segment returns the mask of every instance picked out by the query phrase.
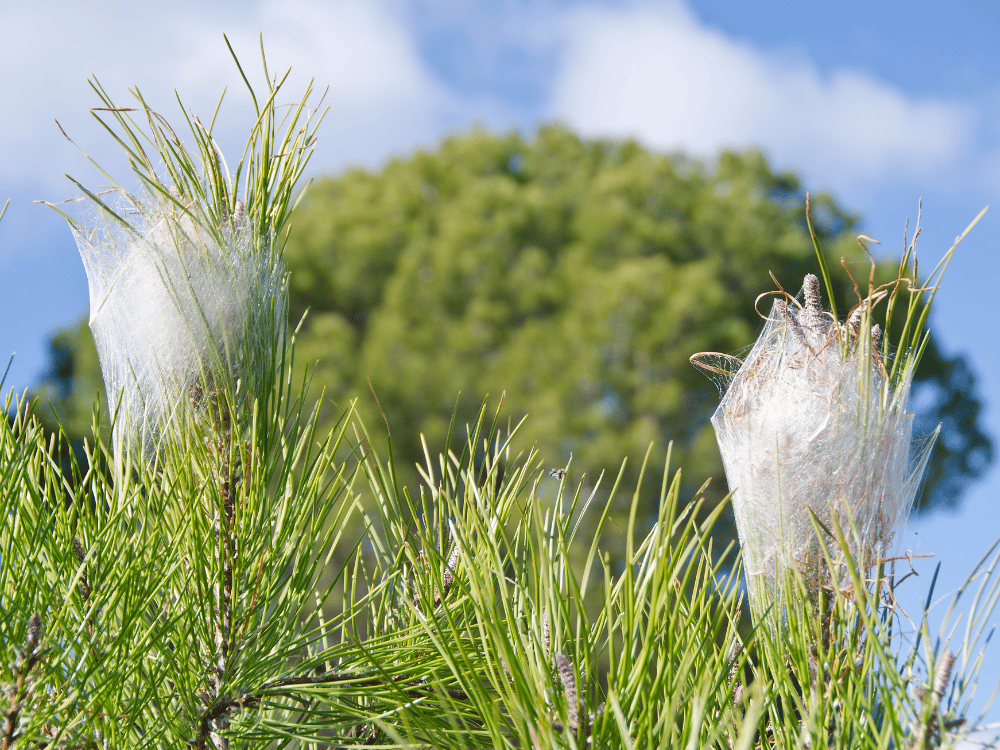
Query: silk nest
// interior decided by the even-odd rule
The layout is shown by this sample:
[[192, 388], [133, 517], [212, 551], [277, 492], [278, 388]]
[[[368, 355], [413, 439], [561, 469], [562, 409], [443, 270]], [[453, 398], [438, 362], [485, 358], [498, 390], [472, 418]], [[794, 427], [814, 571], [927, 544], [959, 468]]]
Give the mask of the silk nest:
[[271, 383], [276, 354], [284, 331], [287, 305], [283, 271], [270, 237], [256, 237], [240, 203], [222, 227], [214, 227], [197, 203], [186, 207], [179, 199], [146, 196], [143, 200], [130, 199], [119, 215], [132, 217], [128, 225], [109, 219], [100, 221], [94, 231], [74, 233], [88, 276], [90, 295], [90, 320], [114, 422], [113, 439], [116, 455], [147, 461], [154, 459], [168, 434], [186, 420], [208, 410], [209, 404], [225, 400], [228, 408], [241, 408]]
[[730, 488], [751, 600], [766, 607], [786, 571], [795, 568], [813, 585], [829, 585], [837, 576], [828, 561], [841, 568], [846, 561], [839, 537], [859, 570], [864, 570], [892, 547], [897, 531], [907, 518], [934, 440], [913, 440], [913, 413], [906, 410], [913, 369], [905, 369], [894, 388], [889, 388], [877, 326], [870, 326], [862, 304], [843, 325], [822, 309], [817, 278], [809, 275], [798, 300], [776, 299], [759, 338], [735, 375], [712, 419]]

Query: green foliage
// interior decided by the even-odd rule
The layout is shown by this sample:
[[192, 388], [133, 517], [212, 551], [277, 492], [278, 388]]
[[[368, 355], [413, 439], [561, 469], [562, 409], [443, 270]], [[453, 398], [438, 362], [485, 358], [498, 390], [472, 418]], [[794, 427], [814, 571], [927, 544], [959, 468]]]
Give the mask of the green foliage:
[[101, 375], [100, 365], [92, 334], [86, 320], [81, 320], [76, 327], [63, 330], [53, 335], [49, 343], [50, 370], [33, 395], [42, 404], [51, 405], [51, 409], [38, 409], [38, 416], [50, 431], [56, 431], [55, 418], [61, 424], [67, 435], [73, 436], [78, 444], [82, 442], [82, 437], [90, 434], [95, 404], [99, 404], [102, 414], [102, 424], [107, 425], [107, 410], [104, 384]]
[[[714, 166], [683, 157], [652, 154], [634, 142], [583, 141], [563, 128], [544, 127], [530, 139], [479, 132], [448, 139], [436, 150], [393, 161], [377, 173], [355, 170], [314, 184], [294, 214], [286, 252], [292, 322], [309, 310], [299, 337], [298, 361], [316, 365], [312, 377], [327, 390], [323, 426], [330, 428], [353, 398], [370, 428], [384, 435], [382, 414], [399, 434], [394, 444], [404, 483], [413, 483], [423, 456], [416, 434], [440, 445], [457, 405], [459, 422], [472, 421], [483, 396], [504, 393], [515, 417], [531, 414], [531, 440], [550, 467], [568, 461], [594, 481], [601, 472], [616, 473], [621, 456], [641, 457], [653, 442], [652, 466], [662, 465], [668, 440], [693, 481], [683, 489], [690, 495], [705, 476], [716, 480], [706, 493], [714, 504], [725, 492], [721, 464], [708, 421], [719, 396], [715, 386], [687, 361], [702, 350], [736, 354], [754, 338], [762, 322], [752, 304], [762, 291], [775, 288], [769, 272], [792, 294], [815, 263], [804, 214], [804, 195], [794, 175], [773, 173], [759, 153], [723, 153]], [[943, 422], [942, 436], [932, 456], [925, 493], [917, 503], [956, 504], [967, 481], [982, 474], [992, 461], [992, 444], [982, 429], [975, 375], [963, 357], [945, 357], [932, 337], [916, 374], [914, 392], [921, 405], [916, 432], [926, 434]], [[88, 415], [97, 375], [88, 331], [83, 327], [54, 341], [59, 348], [72, 338], [69, 370], [57, 366], [68, 358], [61, 347], [44, 389], [59, 414]], [[853, 237], [856, 220], [827, 195], [813, 198], [813, 223], [832, 265], [843, 256], [865, 294], [870, 263]], [[859, 300], [847, 275], [831, 269], [837, 309], [848, 311]], [[878, 265], [877, 283], [896, 277], [894, 261]], [[638, 478], [630, 467], [626, 482]]]
[[[337, 382], [341, 408], [331, 423], [329, 399], [314, 404], [294, 362], [296, 342], [271, 325], [267, 366], [250, 356], [225, 361], [231, 370], [180, 382], [186, 402], [171, 404], [168, 429], [153, 433], [153, 460], [130, 461], [127, 442], [109, 441], [98, 409], [82, 449], [67, 452], [61, 427], [42, 428], [31, 402], [7, 400], [0, 444], [0, 747], [116, 748], [387, 747], [481, 748], [946, 747], [982, 664], [983, 625], [1000, 599], [1000, 557], [980, 572], [980, 592], [968, 615], [961, 673], [952, 674], [946, 636], [931, 650], [925, 620], [915, 641], [897, 638], [891, 578], [851, 568], [849, 586], [808, 587], [784, 605], [789, 638], [772, 622], [743, 629], [740, 561], [733, 544], [717, 549], [714, 530], [726, 503], [685, 493], [662, 438], [684, 402], [682, 377], [668, 387], [700, 324], [722, 345], [747, 332], [727, 290], [769, 255], [751, 223], [771, 215], [778, 256], [794, 261], [800, 230], [774, 194], [795, 188], [752, 156], [723, 156], [725, 185], [696, 164], [650, 157], [632, 144], [583, 144], [563, 131], [545, 130], [534, 147], [504, 156], [505, 176], [476, 178], [507, 148], [496, 138], [463, 153], [463, 140], [449, 142], [455, 159], [411, 205], [420, 221], [383, 267], [361, 254], [343, 263], [348, 281], [320, 273], [305, 284], [345, 283], [347, 309], [320, 311], [305, 333], [309, 349], [323, 334], [352, 331], [341, 352], [356, 379], [369, 376], [400, 436], [380, 457], [381, 437], [346, 398], [358, 382]], [[131, 165], [160, 204], [194, 211], [217, 249], [242, 225], [280, 268], [275, 239], [312, 138], [307, 128], [289, 141], [273, 140], [274, 80], [248, 143], [246, 183], [233, 176], [196, 117], [194, 157], [160, 116], [144, 108], [150, 155], [126, 113], [112, 108]], [[503, 348], [512, 341], [538, 358], [537, 383], [569, 389], [539, 413], [542, 437], [578, 454], [586, 469], [614, 465], [604, 433], [617, 418], [626, 448], [649, 443], [635, 471], [626, 460], [607, 491], [546, 468], [521, 433], [520, 415], [538, 390], [524, 380], [533, 369]], [[460, 409], [441, 426], [447, 389], [476, 374], [483, 389], [507, 367], [517, 427], [499, 408]], [[715, 234], [694, 186], [749, 215], [728, 240]], [[253, 310], [203, 306], [205, 330], [246, 326]], [[126, 347], [137, 328], [117, 319], [100, 350], [136, 364]], [[83, 418], [75, 383], [49, 391], [75, 431]], [[549, 361], [542, 322], [550, 319], [580, 354]], [[88, 351], [61, 342], [60, 378], [77, 378]], [[164, 241], [154, 262], [174, 255], [192, 287], [207, 264], [186, 263], [180, 248]], [[680, 210], [650, 200], [675, 181], [693, 204]], [[154, 367], [143, 395], [179, 385]], [[281, 285], [270, 285], [259, 304], [283, 312]], [[405, 469], [420, 425], [420, 469], [409, 481]], [[160, 308], [141, 332], [174, 323], [176, 310]], [[109, 222], [129, 222], [94, 193], [86, 193]], [[407, 193], [406, 180], [346, 177]], [[746, 258], [705, 252], [747, 242]], [[116, 430], [145, 416], [115, 408]], [[161, 283], [176, 285], [170, 264], [154, 265]], [[379, 268], [385, 278], [367, 290], [357, 283]], [[630, 210], [636, 200], [659, 218], [647, 221]], [[650, 183], [628, 192], [644, 162]], [[690, 434], [684, 450], [695, 461], [700, 437]], [[432, 417], [423, 417], [410, 396], [429, 403]], [[166, 162], [166, 177], [155, 173], [152, 155]], [[708, 316], [721, 310], [733, 317], [727, 325]], [[123, 227], [141, 239], [144, 227]]]
[[[696, 351], [739, 353], [761, 327], [753, 300], [777, 281], [792, 294], [815, 263], [804, 212], [804, 195], [794, 175], [773, 173], [760, 153], [722, 153], [714, 166], [677, 155], [657, 155], [632, 142], [584, 141], [561, 127], [543, 127], [531, 139], [475, 132], [446, 140], [437, 150], [393, 161], [377, 173], [354, 170], [314, 185], [295, 215], [287, 251], [293, 321], [309, 308], [300, 340], [300, 361], [318, 362], [316, 376], [332, 402], [343, 405], [355, 397], [368, 425], [380, 424], [379, 407], [398, 435], [394, 445], [402, 467], [421, 461], [418, 433], [436, 445], [445, 435], [460, 391], [459, 421], [471, 421], [481, 397], [503, 392], [516, 417], [531, 414], [531, 439], [548, 465], [561, 466], [572, 456], [575, 472], [614, 473], [622, 456], [640, 457], [653, 443], [652, 466], [661, 466], [669, 440], [693, 483], [714, 476], [708, 495], [716, 502], [726, 491], [708, 419], [717, 402], [716, 388], [687, 362]], [[978, 421], [980, 404], [966, 360], [945, 358], [932, 340], [916, 377], [918, 390], [938, 407], [921, 415], [925, 433], [945, 421], [943, 443], [963, 448], [936, 452], [929, 473], [937, 502], [954, 502], [963, 483], [985, 470], [993, 450]], [[843, 256], [865, 295], [870, 264], [854, 237], [855, 220], [827, 195], [812, 202], [813, 225], [832, 265]], [[850, 279], [836, 267], [831, 275], [836, 306], [845, 312], [859, 301]], [[896, 277], [897, 263], [885, 261], [876, 268], [876, 284]], [[635, 468], [629, 468], [625, 481], [635, 483]]]
[[[417, 747], [798, 748], [806, 736], [815, 748], [952, 747], [976, 684], [985, 622], [998, 603], [1000, 559], [988, 560], [966, 630], [962, 661], [935, 687], [949, 642], [931, 640], [924, 621], [915, 640], [894, 605], [892, 580], [880, 572], [872, 583], [860, 572], [825, 593], [831, 606], [817, 610], [804, 593], [784, 635], [767, 627], [740, 632], [739, 557], [713, 548], [712, 527], [722, 507], [701, 521], [697, 506], [681, 501], [679, 476], [660, 487], [658, 521], [647, 535], [637, 529], [645, 492], [633, 488], [628, 526], [619, 530], [628, 564], [616, 567], [586, 527], [610, 525], [609, 502], [539, 468], [536, 455], [513, 456], [514, 432], [499, 431], [499, 412], [480, 411], [460, 454], [426, 455], [422, 485], [414, 495], [399, 486], [393, 461], [379, 459], [361, 422], [351, 413], [328, 435], [317, 431], [319, 411], [289, 392], [281, 384], [269, 412], [258, 412], [241, 440], [220, 443], [217, 423], [201, 422], [167, 452], [157, 470], [144, 470], [113, 487], [99, 471], [64, 478], [28, 408], [19, 403], [13, 424], [0, 423], [0, 630], [0, 682], [10, 702], [3, 707], [3, 747], [246, 747]], [[216, 668], [222, 623], [228, 657], [221, 681]], [[356, 500], [363, 483], [378, 502], [366, 511]], [[361, 537], [353, 532], [355, 513], [365, 520]], [[353, 447], [346, 463], [336, 458], [346, 443]], [[106, 448], [92, 447], [90, 466]], [[619, 479], [609, 496], [627, 491]], [[220, 679], [216, 696], [205, 688]]]
[[[967, 713], [981, 665], [982, 632], [981, 617], [996, 605], [1000, 592], [1000, 583], [994, 571], [999, 559], [995, 545], [977, 566], [966, 586], [979, 579], [979, 591], [969, 613], [972, 624], [958, 644], [949, 641], [947, 623], [936, 638], [929, 633], [926, 609], [914, 622], [896, 603], [899, 577], [883, 564], [870, 571], [848, 566], [839, 579], [817, 591], [815, 582], [791, 570], [784, 582], [784, 606], [771, 612], [755, 633], [756, 659], [750, 659], [745, 672], [765, 696], [758, 730], [772, 748], [828, 747], [843, 748], [922, 748], [954, 747], [968, 728]], [[846, 547], [843, 536], [824, 550], [831, 562]]]
[[[657, 468], [655, 440], [634, 472], [623, 463], [607, 491], [544, 469], [536, 450], [518, 451], [523, 425], [504, 430], [505, 414], [481, 407], [467, 423], [454, 416], [435, 444], [422, 435], [420, 473], [405, 485], [393, 442], [382, 444], [350, 402], [330, 428], [328, 399], [314, 404], [296, 366], [294, 337], [264, 374], [271, 390], [240, 410], [240, 379], [220, 380], [159, 442], [157, 459], [113, 474], [101, 468], [114, 463], [98, 411], [82, 454], [64, 451], [64, 432], [51, 441], [27, 403], [6, 404], [11, 419], [0, 424], [0, 735], [0, 747], [306, 748], [367, 746], [437, 748], [751, 748], [825, 746], [849, 748], [940, 747], [953, 745], [982, 661], [983, 625], [1000, 599], [1000, 558], [981, 573], [980, 593], [969, 615], [961, 668], [952, 675], [947, 635], [932, 650], [925, 619], [916, 639], [899, 637], [891, 578], [854, 570], [849, 585], [830, 587], [820, 608], [807, 587], [787, 605], [789, 634], [764, 622], [749, 630], [743, 617], [740, 560], [732, 544], [719, 550], [714, 531], [726, 505], [683, 493], [679, 471], [670, 478], [670, 448]], [[646, 531], [650, 494], [658, 511]]]

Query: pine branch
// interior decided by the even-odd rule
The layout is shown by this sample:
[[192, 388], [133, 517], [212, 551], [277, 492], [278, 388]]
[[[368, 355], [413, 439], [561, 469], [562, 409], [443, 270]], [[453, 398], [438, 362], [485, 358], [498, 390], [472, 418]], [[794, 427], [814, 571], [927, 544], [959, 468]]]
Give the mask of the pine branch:
[[30, 673], [38, 660], [38, 647], [42, 624], [40, 613], [34, 612], [29, 619], [24, 649], [17, 656], [14, 664], [15, 684], [10, 693], [10, 702], [7, 710], [3, 715], [2, 735], [0, 733], [0, 750], [9, 750], [17, 740], [20, 712], [31, 691], [32, 686], [29, 680]]
[[[200, 718], [198, 736], [188, 744], [198, 750], [206, 748], [210, 735], [213, 743], [217, 742], [212, 731], [214, 724], [230, 713], [242, 709], [257, 709], [266, 699], [277, 697], [304, 700], [303, 694], [293, 688], [304, 687], [331, 686], [348, 683], [355, 688], [375, 689], [389, 687], [403, 690], [411, 701], [435, 694], [432, 683], [426, 679], [389, 678], [376, 672], [352, 673], [331, 670], [317, 675], [280, 678], [262, 685], [255, 690], [240, 693], [234, 697], [226, 697], [213, 703]], [[466, 691], [455, 688], [444, 688], [444, 692], [454, 700], [469, 701], [470, 697]], [[429, 688], [422, 691], [417, 688]]]
[[[214, 392], [208, 399], [208, 410], [216, 432], [215, 450], [219, 468], [218, 478], [222, 513], [217, 526], [218, 544], [217, 552], [220, 564], [221, 585], [217, 586], [218, 598], [215, 622], [215, 665], [212, 688], [215, 706], [201, 717], [198, 738], [205, 738], [206, 728], [223, 729], [228, 725], [223, 719], [225, 711], [214, 713], [220, 706], [224, 706], [229, 702], [222, 692], [229, 673], [229, 657], [232, 646], [233, 624], [233, 572], [237, 554], [235, 535], [236, 515], [236, 502], [241, 477], [231, 464], [234, 456], [232, 413], [224, 394]], [[213, 730], [210, 734], [216, 750], [229, 750], [229, 740]]]

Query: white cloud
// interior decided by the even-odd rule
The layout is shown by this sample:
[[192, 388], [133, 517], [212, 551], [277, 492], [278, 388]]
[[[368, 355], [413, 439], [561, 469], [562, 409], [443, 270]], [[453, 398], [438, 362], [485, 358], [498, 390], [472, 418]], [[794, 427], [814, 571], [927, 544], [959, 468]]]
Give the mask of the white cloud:
[[85, 81], [93, 72], [120, 106], [131, 103], [126, 88], [137, 84], [153, 106], [174, 122], [181, 115], [170, 94], [176, 87], [188, 108], [208, 118], [224, 86], [229, 88], [220, 119], [220, 140], [232, 148], [242, 145], [247, 128], [248, 97], [221, 35], [227, 33], [252, 81], [261, 79], [258, 32], [264, 29], [264, 44], [273, 73], [293, 68], [284, 100], [293, 101], [311, 75], [319, 92], [330, 86], [326, 102], [332, 108], [321, 133], [316, 164], [333, 168], [349, 161], [375, 162], [394, 150], [410, 149], [414, 141], [436, 137], [441, 110], [449, 107], [449, 96], [426, 68], [403, 23], [381, 3], [362, 0], [262, 0], [256, 3], [48, 2], [17, 4], [5, 9], [0, 38], [0, 98], [8, 109], [0, 121], [0, 182], [33, 182], [47, 187], [65, 185], [61, 174], [82, 163], [52, 122], [57, 118], [76, 141], [102, 163], [110, 159], [112, 168], [122, 160], [113, 143], [94, 126], [86, 110], [99, 103]]
[[298, 77], [290, 91], [298, 91], [308, 75], [313, 76], [320, 91], [330, 86], [326, 102], [331, 107], [321, 133], [322, 148], [318, 152], [319, 163], [328, 167], [341, 166], [344, 161], [375, 163], [388, 153], [408, 151], [417, 143], [438, 137], [443, 113], [453, 106], [451, 95], [429, 71], [402, 19], [380, 3], [366, 0], [342, 0], [333, 3], [314, 0], [268, 0], [260, 5], [258, 15], [243, 29], [244, 49], [255, 49], [258, 28], [266, 29], [265, 40], [269, 57], [286, 67], [290, 65]]
[[567, 24], [566, 51], [555, 84], [550, 114], [589, 135], [630, 136], [662, 149], [682, 148], [708, 157], [724, 147], [762, 146], [781, 164], [803, 169], [811, 178], [840, 183], [876, 179], [930, 175], [963, 157], [974, 123], [973, 110], [960, 104], [915, 98], [871, 76], [845, 68], [823, 75], [812, 62], [797, 55], [762, 50], [704, 26], [680, 3], [654, 9], [647, 5], [621, 10], [591, 8], [571, 15]]

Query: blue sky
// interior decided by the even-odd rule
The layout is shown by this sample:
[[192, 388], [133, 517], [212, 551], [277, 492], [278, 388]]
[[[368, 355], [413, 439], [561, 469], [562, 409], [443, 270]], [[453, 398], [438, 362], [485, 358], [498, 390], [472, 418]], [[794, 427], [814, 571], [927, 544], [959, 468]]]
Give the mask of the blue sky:
[[[208, 114], [224, 85], [229, 87], [219, 138], [224, 149], [236, 150], [246, 121], [247, 103], [221, 37], [226, 31], [246, 63], [253, 64], [261, 29], [272, 67], [293, 66], [292, 92], [313, 76], [331, 104], [312, 166], [315, 174], [354, 164], [377, 166], [392, 155], [434, 145], [440, 136], [478, 124], [501, 131], [559, 119], [588, 136], [637, 137], [658, 150], [684, 149], [709, 158], [721, 147], [762, 146], [777, 167], [797, 171], [811, 190], [829, 189], [865, 219], [861, 231], [882, 241], [886, 253], [900, 251], [905, 219], [914, 220], [922, 198], [924, 231], [918, 248], [929, 268], [984, 205], [996, 205], [960, 248], [936, 304], [933, 324], [947, 352], [967, 354], [979, 373], [988, 429], [1000, 436], [1000, 355], [990, 302], [1000, 289], [1000, 2], [740, 2], [712, 0], [681, 2], [454, 2], [264, 0], [243, 2], [4, 2], [0, 42], [0, 99], [6, 106], [0, 121], [0, 199], [13, 199], [0, 228], [0, 268], [6, 290], [0, 302], [0, 353], [18, 352], [6, 385], [20, 389], [34, 383], [46, 363], [46, 336], [86, 313], [87, 281], [70, 233], [56, 213], [32, 200], [61, 200], [76, 195], [64, 172], [97, 186], [101, 178], [55, 126], [54, 119], [96, 160], [120, 176], [127, 166], [86, 111], [97, 102], [86, 81], [92, 73], [124, 104], [130, 85], [138, 85], [157, 109], [176, 115], [175, 87], [191, 109]], [[942, 590], [955, 587], [1000, 532], [1000, 470], [975, 486], [957, 513], [938, 511], [912, 524], [904, 545], [943, 561]], [[992, 680], [1000, 676], [1000, 654], [993, 654]]]

